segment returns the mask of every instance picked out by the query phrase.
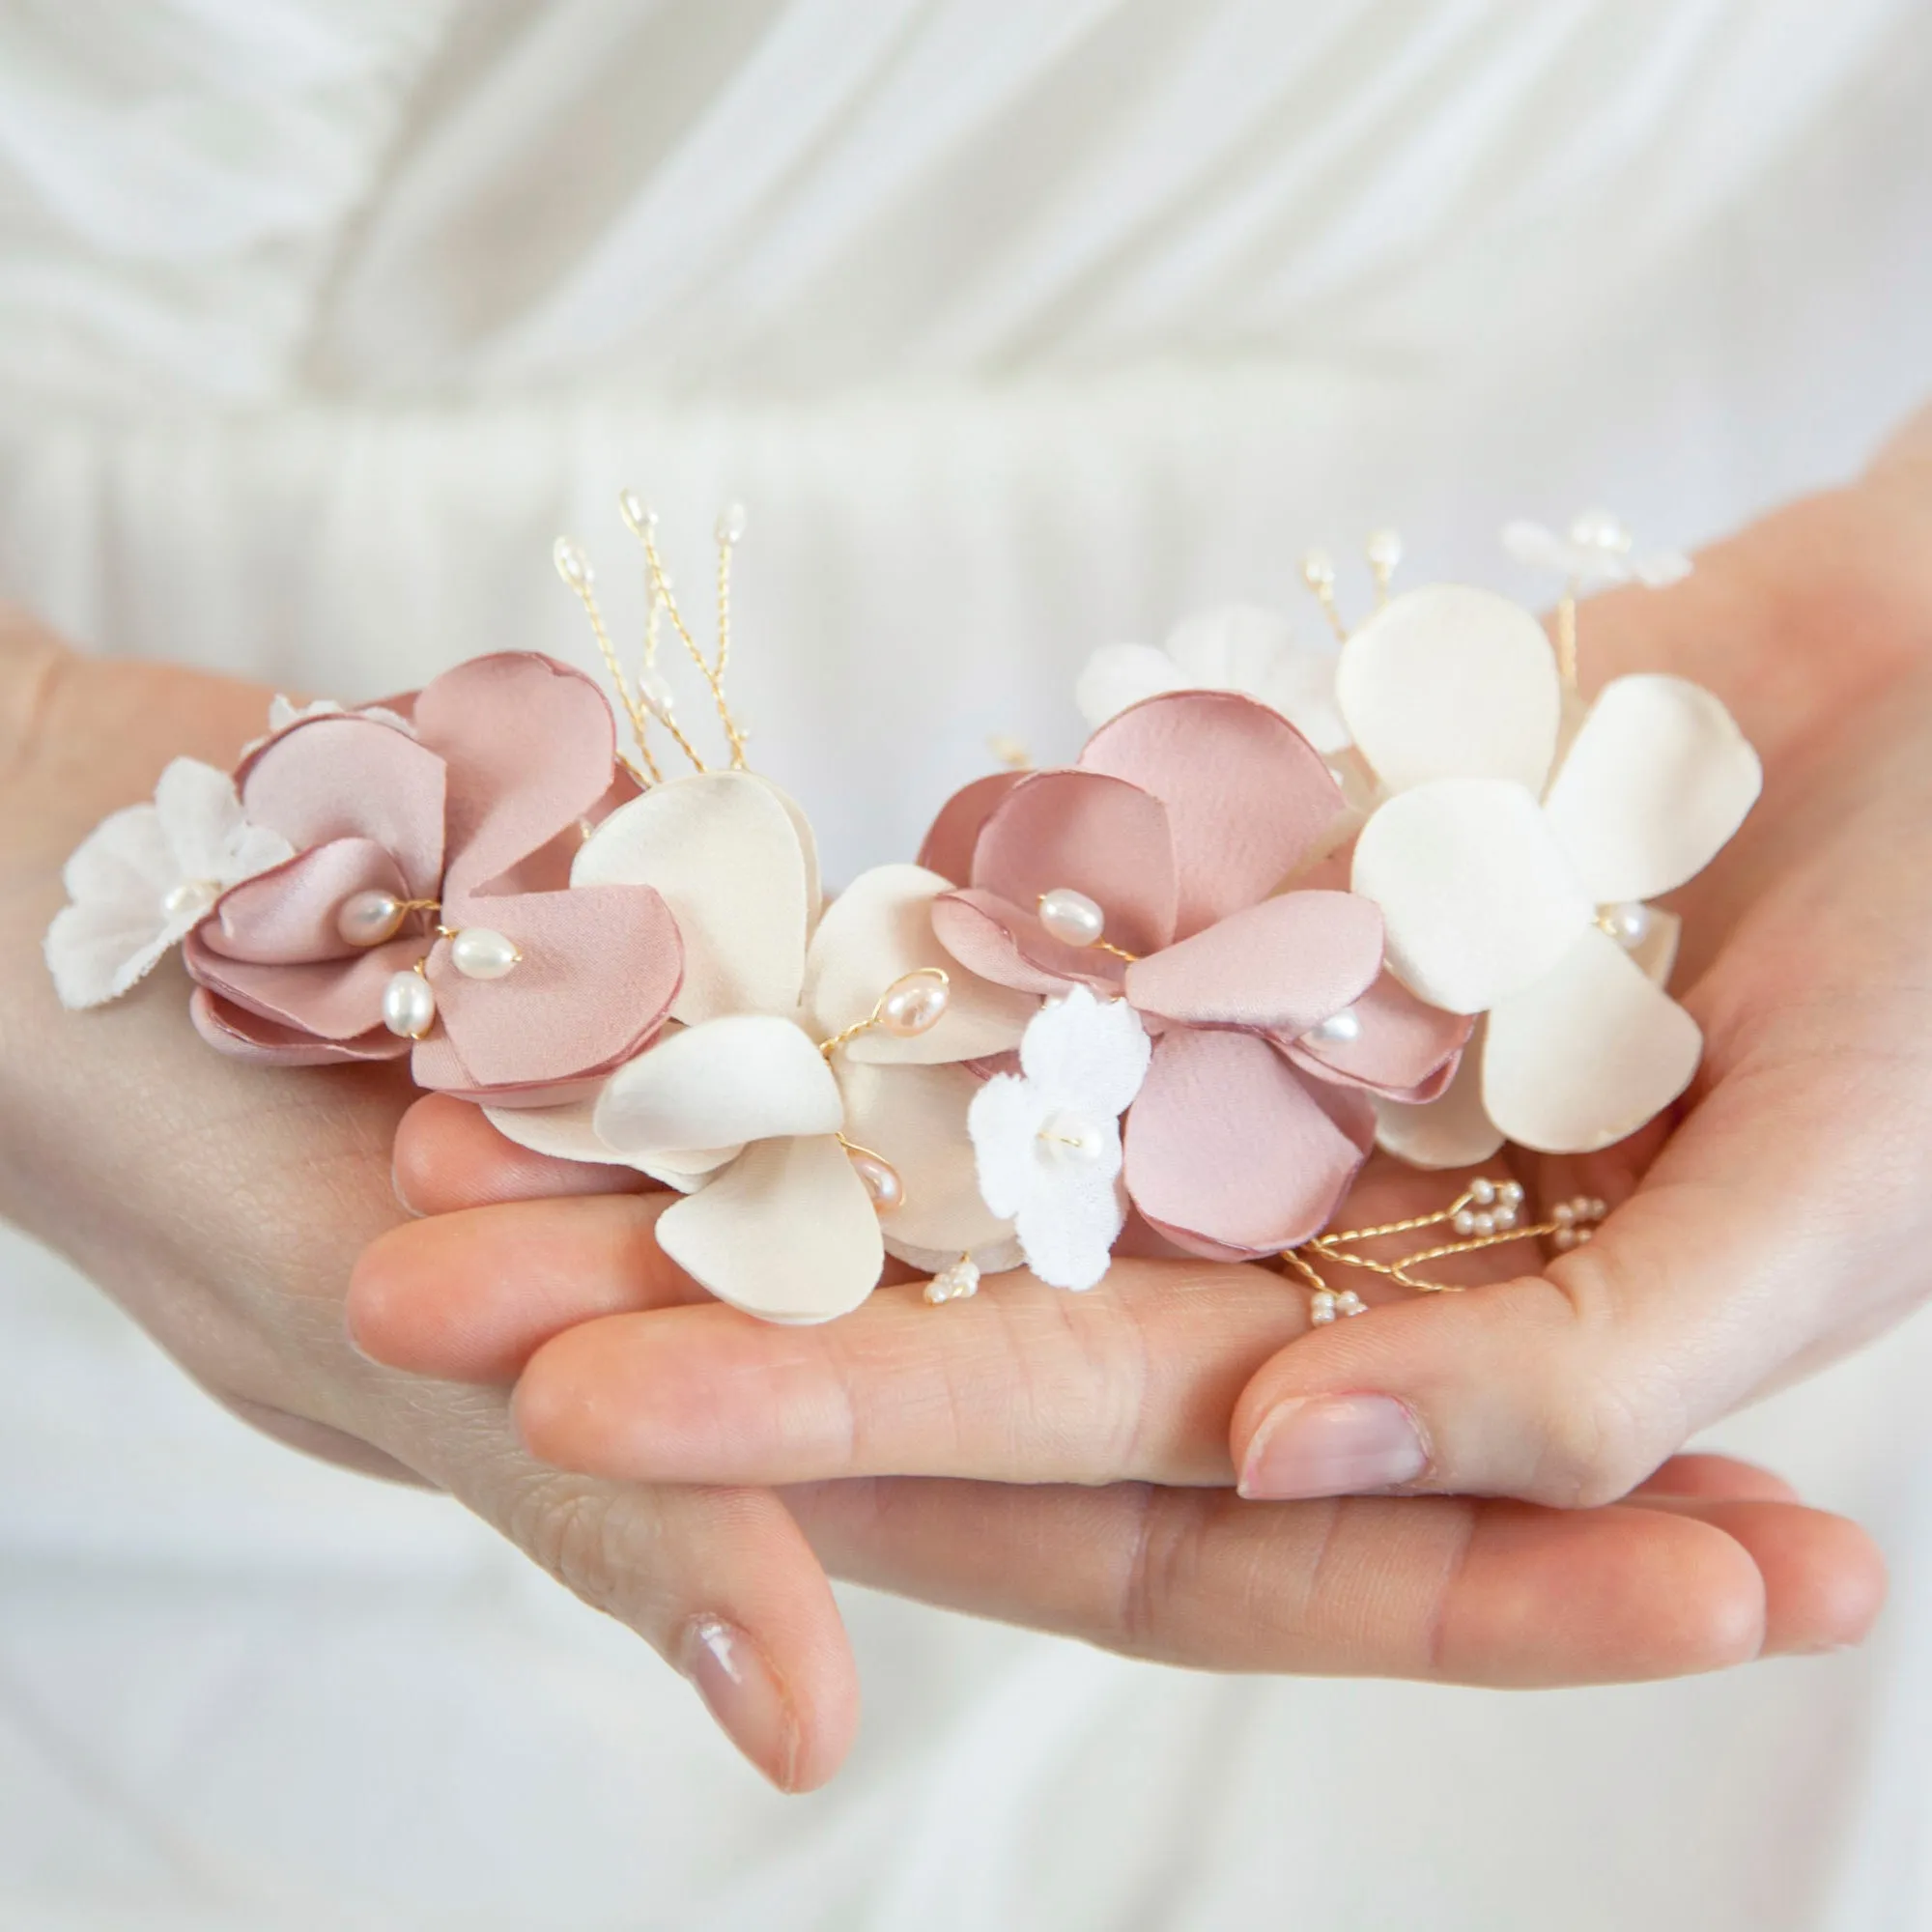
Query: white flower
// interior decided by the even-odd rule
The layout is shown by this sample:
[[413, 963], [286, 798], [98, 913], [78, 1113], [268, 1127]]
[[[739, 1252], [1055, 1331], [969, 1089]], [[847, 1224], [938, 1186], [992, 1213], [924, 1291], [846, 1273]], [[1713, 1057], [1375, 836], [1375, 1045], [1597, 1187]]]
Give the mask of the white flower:
[[1507, 523], [1501, 533], [1501, 544], [1513, 559], [1531, 568], [1548, 571], [1580, 587], [1636, 581], [1652, 587], [1662, 587], [1687, 576], [1692, 567], [1689, 558], [1676, 552], [1660, 552], [1641, 556], [1633, 555], [1633, 539], [1627, 528], [1611, 514], [1599, 510], [1577, 515], [1564, 535], [1528, 520]]
[[1199, 689], [1234, 691], [1254, 697], [1288, 719], [1324, 754], [1347, 749], [1348, 733], [1334, 700], [1337, 649], [1326, 641], [1313, 645], [1297, 638], [1284, 617], [1256, 606], [1233, 605], [1199, 613], [1174, 627], [1163, 649], [1134, 642], [1104, 646], [1094, 652], [1076, 684], [1076, 701], [1088, 724], [1095, 728], [1133, 704], [1170, 691]]
[[283, 837], [246, 820], [229, 775], [193, 759], [177, 758], [162, 772], [153, 803], [128, 808], [106, 818], [70, 857], [63, 877], [71, 902], [54, 920], [45, 938], [45, 956], [62, 1005], [72, 1009], [96, 1007], [125, 994], [206, 916], [222, 891], [292, 858], [295, 850]]
[[[967, 1253], [993, 1266], [1012, 1265], [1010, 1232], [980, 1200], [964, 1118], [978, 1082], [959, 1062], [1010, 1050], [1037, 1003], [973, 978], [942, 952], [931, 930], [930, 902], [949, 883], [914, 865], [874, 867], [823, 911], [811, 835], [797, 808], [767, 781], [743, 772], [697, 774], [657, 785], [605, 819], [579, 851], [572, 886], [650, 885], [664, 896], [680, 929], [685, 970], [667, 1031], [583, 1100], [554, 1108], [490, 1107], [489, 1119], [519, 1144], [568, 1158], [634, 1166], [688, 1195], [658, 1220], [663, 1251], [718, 1296], [768, 1321], [814, 1323], [849, 1311], [877, 1285], [885, 1250], [936, 1268]], [[870, 1015], [890, 989], [907, 980], [947, 991], [937, 1021], [913, 1034], [872, 1026], [822, 1049]]]
[[1049, 1285], [1074, 1291], [1092, 1289], [1104, 1275], [1125, 1217], [1120, 1120], [1138, 1094], [1150, 1065], [1151, 1042], [1139, 1018], [1124, 1000], [1100, 1001], [1087, 987], [1080, 987], [1044, 1007], [1027, 1027], [1020, 1047], [1021, 1073], [994, 1075], [974, 1098], [968, 1117], [981, 1193], [991, 1211], [1012, 1222], [1032, 1272]]
[[334, 699], [323, 698], [299, 706], [287, 696], [278, 693], [270, 700], [267, 733], [245, 745], [242, 754], [244, 759], [294, 725], [326, 717], [356, 717], [386, 725], [412, 737], [416, 734], [410, 721], [392, 709], [379, 705], [349, 707]]
[[1437, 585], [1397, 598], [1351, 639], [1343, 653], [1337, 693], [1360, 752], [1376, 774], [1382, 797], [1355, 844], [1352, 886], [1382, 908], [1389, 968], [1421, 998], [1454, 1012], [1488, 1014], [1452, 1091], [1431, 1108], [1382, 1109], [1382, 1144], [1428, 1165], [1481, 1159], [1506, 1137], [1540, 1151], [1579, 1152], [1611, 1145], [1645, 1123], [1686, 1089], [1702, 1054], [1696, 1024], [1662, 990], [1676, 923], [1647, 902], [1693, 878], [1733, 836], [1761, 788], [1760, 762], [1719, 699], [1690, 682], [1658, 674], [1624, 675], [1605, 686], [1559, 756], [1564, 696], [1548, 639], [1530, 613], [1490, 591]]

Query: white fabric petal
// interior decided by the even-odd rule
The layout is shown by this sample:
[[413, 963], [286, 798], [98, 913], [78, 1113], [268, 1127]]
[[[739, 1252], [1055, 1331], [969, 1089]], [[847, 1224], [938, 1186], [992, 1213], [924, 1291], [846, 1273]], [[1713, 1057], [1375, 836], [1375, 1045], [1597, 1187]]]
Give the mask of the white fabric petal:
[[791, 1014], [798, 1007], [813, 904], [813, 866], [789, 805], [776, 788], [747, 773], [692, 774], [658, 785], [610, 815], [585, 841], [573, 864], [572, 884], [650, 884], [664, 896], [677, 923], [684, 948], [684, 976], [670, 1016], [693, 1025], [732, 1013]]
[[1144, 643], [1121, 643], [1099, 647], [1093, 653], [1075, 684], [1075, 701], [1086, 723], [1096, 728], [1134, 704], [1170, 691], [1189, 688], [1189, 681], [1168, 654]]
[[490, 1123], [507, 1139], [535, 1152], [559, 1159], [608, 1165], [634, 1166], [630, 1158], [605, 1142], [593, 1124], [596, 1096], [592, 1094], [555, 1106], [523, 1108], [485, 1106], [482, 1111]]
[[44, 940], [43, 954], [62, 1006], [76, 1010], [98, 1007], [122, 996], [150, 972], [193, 924], [193, 919], [165, 922], [155, 908], [131, 911], [114, 901], [92, 901], [65, 907], [53, 920]]
[[923, 1035], [900, 1037], [876, 1027], [853, 1037], [839, 1051], [847, 1062], [929, 1065], [989, 1056], [1013, 1049], [1038, 1007], [1038, 998], [991, 984], [967, 971], [949, 955], [932, 933], [931, 901], [951, 886], [936, 873], [909, 864], [881, 866], [861, 874], [825, 911], [809, 951], [804, 1002], [811, 1023], [823, 1037], [831, 1037], [868, 1016], [883, 994], [899, 979], [920, 969], [938, 969], [947, 975], [948, 1005], [939, 1022]]
[[1449, 1087], [1433, 1103], [1413, 1104], [1375, 1096], [1378, 1146], [1412, 1165], [1430, 1169], [1468, 1167], [1488, 1159], [1503, 1146], [1505, 1137], [1487, 1115], [1482, 1098], [1482, 1045], [1487, 1020], [1479, 1022]]
[[1410, 989], [1430, 1003], [1455, 1012], [1479, 1012], [1550, 972], [1595, 917], [1595, 904], [1556, 841], [1536, 800], [1520, 784], [1490, 780], [1451, 780], [1406, 791], [1381, 806], [1363, 828], [1352, 862], [1352, 889], [1382, 908], [1387, 963]]
[[1068, 1176], [1058, 1186], [1036, 1193], [1021, 1206], [1015, 1225], [1030, 1270], [1046, 1285], [1077, 1293], [1092, 1289], [1104, 1277], [1111, 1264], [1111, 1250], [1125, 1222], [1125, 1196], [1119, 1179], [1104, 1180], [1093, 1176]]
[[1037, 1137], [1052, 1108], [1035, 1084], [1012, 1074], [998, 1074], [985, 1081], [970, 1103], [966, 1122], [975, 1155], [978, 1182], [983, 1202], [995, 1216], [1004, 1220], [1015, 1216], [1036, 1188], [1038, 1178]]
[[1550, 826], [1599, 902], [1644, 900], [1676, 889], [1704, 868], [1735, 833], [1762, 790], [1761, 762], [1720, 701], [1706, 690], [1674, 676], [1647, 673], [1617, 678], [1604, 688], [1566, 755], [1545, 801]]
[[1503, 526], [1500, 535], [1501, 547], [1512, 559], [1531, 569], [1548, 571], [1567, 577], [1576, 574], [1576, 546], [1553, 529], [1530, 520], [1513, 520]]
[[113, 903], [131, 912], [138, 904], [152, 908], [156, 926], [160, 922], [159, 899], [182, 880], [156, 807], [149, 802], [117, 810], [104, 819], [70, 856], [63, 870], [63, 885], [73, 903]]
[[1100, 1000], [1087, 987], [1079, 987], [1040, 1009], [1027, 1027], [1020, 1047], [1021, 1069], [1051, 1106], [1067, 1106], [1094, 1115], [1120, 1116], [1138, 1094], [1150, 1063], [1151, 1044], [1138, 1016], [1124, 1000]]
[[994, 1214], [980, 1195], [974, 1148], [967, 1126], [968, 1110], [983, 1084], [958, 1066], [877, 1066], [858, 1065], [845, 1067], [841, 1079], [847, 1139], [886, 1159], [900, 1176], [905, 1199], [882, 1223], [887, 1239], [943, 1253], [946, 1262], [1012, 1237], [1009, 1218]]
[[1658, 552], [1637, 558], [1631, 567], [1632, 575], [1649, 588], [1662, 588], [1681, 581], [1691, 573], [1693, 566], [1690, 556], [1678, 552]]
[[1339, 707], [1357, 747], [1389, 791], [1451, 778], [1510, 779], [1540, 795], [1548, 776], [1556, 742], [1562, 692], [1552, 651], [1534, 616], [1496, 593], [1464, 586], [1436, 584], [1396, 597], [1358, 630], [1342, 649], [1337, 675]]
[[1329, 642], [1311, 643], [1299, 639], [1287, 619], [1277, 612], [1253, 605], [1231, 605], [1198, 614], [1178, 624], [1167, 639], [1166, 652], [1188, 687], [1231, 690], [1250, 696], [1285, 716], [1323, 753], [1344, 750], [1350, 740], [1335, 698], [1338, 649]]
[[1543, 1152], [1586, 1152], [1613, 1145], [1649, 1122], [1688, 1088], [1701, 1059], [1702, 1036], [1690, 1016], [1658, 987], [1613, 939], [1593, 926], [1583, 933], [1553, 972], [1497, 1004], [1491, 1013], [1482, 1060], [1484, 1105], [1492, 1120], [1512, 1141]]
[[611, 1074], [598, 1094], [592, 1116], [595, 1132], [609, 1145], [636, 1162], [690, 1150], [714, 1150], [772, 1138], [837, 1133], [844, 1119], [838, 1083], [814, 1042], [793, 1022], [763, 1014], [736, 1014], [692, 1026], [650, 1047]]
[[155, 807], [175, 863], [175, 882], [207, 880], [227, 888], [294, 857], [294, 847], [282, 836], [246, 820], [230, 775], [198, 760], [177, 757], [164, 770], [156, 785]]
[[659, 1245], [668, 1256], [718, 1297], [758, 1318], [783, 1323], [817, 1323], [856, 1309], [876, 1287], [885, 1258], [879, 1221], [866, 1188], [837, 1138], [822, 1136], [755, 1142], [707, 1185], [666, 1210], [655, 1229]]

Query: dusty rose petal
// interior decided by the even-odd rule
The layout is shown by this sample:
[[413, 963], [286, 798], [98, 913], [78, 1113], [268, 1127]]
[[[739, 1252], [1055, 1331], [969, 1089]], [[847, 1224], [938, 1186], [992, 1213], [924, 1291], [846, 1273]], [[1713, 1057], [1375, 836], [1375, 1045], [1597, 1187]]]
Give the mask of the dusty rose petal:
[[373, 839], [355, 838], [331, 840], [227, 891], [198, 932], [207, 949], [232, 959], [272, 964], [292, 964], [352, 959], [364, 951], [344, 941], [336, 927], [337, 915], [345, 899], [359, 892], [373, 890], [409, 897], [409, 884], [389, 849]]
[[933, 930], [943, 946], [963, 967], [993, 983], [1042, 996], [1060, 995], [1075, 984], [1087, 984], [1111, 995], [1119, 993], [1126, 963], [1100, 950], [1069, 948], [1047, 933], [1035, 915], [987, 891], [972, 890], [939, 895], [932, 903]]
[[197, 986], [190, 1002], [190, 1017], [203, 1038], [228, 1056], [260, 1065], [286, 1066], [304, 1066], [398, 1059], [408, 1051], [410, 1043], [381, 1027], [348, 1040], [329, 1041], [250, 1012], [227, 1001], [205, 986]]
[[367, 838], [391, 853], [401, 867], [409, 897], [435, 896], [441, 874], [444, 846], [445, 777], [443, 762], [431, 749], [392, 727], [354, 715], [329, 715], [300, 723], [273, 739], [241, 766], [236, 779], [249, 818], [281, 833], [300, 851], [341, 838]]
[[1031, 912], [1047, 893], [1065, 887], [1084, 894], [1103, 909], [1106, 942], [1137, 955], [1158, 951], [1174, 938], [1177, 898], [1175, 853], [1165, 810], [1148, 792], [1119, 780], [1088, 771], [1059, 770], [1029, 774], [1010, 789], [984, 822], [975, 854], [972, 885]]
[[993, 810], [1026, 774], [1018, 771], [1002, 771], [969, 782], [947, 801], [932, 824], [920, 850], [917, 864], [959, 886], [972, 879], [974, 853], [980, 832]]
[[1122, 987], [1136, 1009], [1176, 1022], [1300, 1034], [1354, 1003], [1371, 987], [1382, 966], [1382, 921], [1372, 902], [1348, 893], [1301, 891], [1234, 912], [1207, 929], [1128, 966]]
[[1327, 1040], [1306, 1034], [1280, 1042], [1292, 1060], [1318, 1078], [1358, 1086], [1392, 1098], [1417, 1103], [1432, 1099], [1447, 1087], [1475, 1021], [1427, 1005], [1385, 972], [1352, 1005], [1361, 1031], [1353, 1040]]
[[425, 939], [407, 935], [345, 958], [291, 964], [236, 960], [211, 950], [201, 928], [186, 940], [183, 954], [190, 977], [228, 1002], [280, 1027], [334, 1041], [348, 1041], [381, 1027], [383, 990], [394, 973], [409, 970], [425, 952]]
[[1094, 733], [1080, 756], [1079, 768], [1119, 778], [1157, 798], [1167, 810], [1179, 878], [1178, 935], [1184, 937], [1265, 897], [1296, 871], [1346, 808], [1342, 794], [1321, 755], [1298, 731], [1270, 707], [1232, 692], [1184, 692], [1154, 697], [1121, 714]]
[[1192, 1252], [1264, 1255], [1293, 1246], [1324, 1228], [1361, 1165], [1376, 1129], [1368, 1096], [1340, 1089], [1313, 1090], [1270, 1043], [1250, 1034], [1178, 1028], [1156, 1041], [1146, 1083], [1126, 1119], [1125, 1180], [1135, 1207], [1159, 1232]]
[[524, 957], [508, 975], [493, 980], [468, 979], [454, 969], [446, 943], [431, 953], [427, 974], [437, 998], [439, 1024], [416, 1047], [412, 1070], [421, 1086], [461, 1093], [566, 1081], [610, 1068], [640, 1049], [661, 1025], [678, 987], [681, 956], [675, 925], [663, 899], [648, 887], [607, 886], [470, 901], [485, 923], [510, 939]]

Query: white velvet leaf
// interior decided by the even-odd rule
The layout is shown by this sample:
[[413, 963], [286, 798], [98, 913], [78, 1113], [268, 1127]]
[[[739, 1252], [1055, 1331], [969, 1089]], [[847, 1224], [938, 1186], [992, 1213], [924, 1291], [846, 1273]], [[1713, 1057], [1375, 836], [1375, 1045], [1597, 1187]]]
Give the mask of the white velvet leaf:
[[659, 1244], [668, 1257], [718, 1297], [760, 1319], [782, 1323], [819, 1323], [849, 1312], [863, 1302], [877, 1284], [885, 1256], [879, 1222], [866, 1187], [837, 1139], [823, 1135], [754, 1143], [707, 1185], [666, 1210], [656, 1226]]
[[983, 1201], [994, 1215], [1005, 1220], [1015, 1216], [1035, 1190], [1038, 1180], [1037, 1136], [1052, 1109], [1038, 1088], [1030, 1081], [1011, 1074], [996, 1074], [985, 1082], [970, 1103], [967, 1125], [975, 1152], [978, 1181]]
[[1540, 795], [1554, 753], [1560, 709], [1560, 685], [1550, 645], [1531, 613], [1493, 592], [1459, 585], [1435, 585], [1397, 596], [1358, 630], [1342, 649], [1337, 675], [1339, 708], [1356, 746], [1388, 791], [1446, 779], [1510, 779]]
[[1701, 1060], [1702, 1037], [1690, 1016], [1658, 987], [1613, 939], [1593, 926], [1580, 936], [1553, 972], [1497, 1004], [1490, 1014], [1483, 1057], [1483, 1100], [1489, 1116], [1511, 1140], [1540, 1152], [1589, 1152], [1615, 1144], [1646, 1123], [1686, 1091]]
[[736, 1014], [691, 1026], [639, 1055], [609, 1077], [598, 1094], [591, 1119], [599, 1138], [636, 1162], [688, 1150], [715, 1150], [771, 1138], [837, 1133], [844, 1118], [838, 1083], [814, 1042], [793, 1022], [761, 1014]]
[[1450, 780], [1405, 791], [1378, 808], [1361, 833], [1352, 865], [1352, 889], [1378, 904], [1385, 919], [1387, 963], [1408, 987], [1429, 1003], [1462, 1014], [1481, 1011], [1550, 971], [1595, 916], [1595, 906], [1549, 830], [1540, 806], [1520, 784], [1493, 780]]
[[68, 906], [56, 915], [45, 937], [43, 952], [61, 1005], [73, 1011], [98, 1007], [124, 995], [153, 969], [192, 924], [191, 919], [169, 923], [154, 915], [129, 912], [115, 902], [90, 902]]
[[1135, 704], [1167, 692], [1188, 688], [1188, 679], [1166, 652], [1143, 643], [1120, 643], [1098, 647], [1092, 655], [1075, 684], [1075, 701], [1085, 721], [1095, 728]]
[[670, 1016], [693, 1025], [732, 1013], [792, 1014], [798, 1008], [810, 924], [815, 914], [812, 863], [789, 804], [776, 788], [748, 773], [693, 774], [660, 784], [609, 816], [582, 845], [573, 866], [572, 884], [646, 883], [661, 893], [676, 921], [684, 948], [684, 976]]
[[959, 1066], [879, 1066], [857, 1065], [845, 1067], [841, 1079], [847, 1139], [886, 1159], [901, 1177], [904, 1202], [881, 1222], [888, 1239], [944, 1253], [948, 1261], [1012, 1237], [1009, 1219], [991, 1212], [980, 1193], [966, 1117], [982, 1084]]
[[1095, 1116], [1118, 1116], [1125, 1111], [1139, 1092], [1150, 1064], [1151, 1044], [1138, 1016], [1123, 1000], [1100, 1000], [1087, 987], [1079, 987], [1041, 1008], [1027, 1027], [1020, 1047], [1021, 1069], [1050, 1104], [1068, 1106]]
[[1487, 1022], [1479, 1021], [1449, 1087], [1435, 1101], [1418, 1105], [1375, 1096], [1378, 1147], [1414, 1166], [1429, 1170], [1474, 1166], [1493, 1155], [1504, 1144], [1505, 1137], [1488, 1116], [1482, 1099], [1482, 1053]]
[[1111, 1264], [1111, 1248], [1125, 1223], [1125, 1197], [1120, 1180], [1089, 1176], [1055, 1190], [1051, 1195], [1037, 1195], [1022, 1205], [1015, 1225], [1029, 1269], [1046, 1285], [1076, 1293], [1089, 1291], [1101, 1282]]
[[902, 1037], [874, 1027], [849, 1040], [839, 1051], [847, 1063], [933, 1065], [996, 1055], [1017, 1045], [1029, 1020], [1038, 1009], [1038, 999], [986, 982], [952, 959], [932, 934], [931, 903], [950, 882], [913, 864], [877, 867], [860, 875], [825, 910], [808, 954], [805, 1006], [821, 1037], [831, 1037], [867, 1017], [893, 982], [920, 969], [938, 969], [947, 975], [948, 1005], [939, 1022], [924, 1034]]
[[1762, 789], [1761, 762], [1720, 701], [1708, 692], [1680, 678], [1649, 673], [1620, 677], [1605, 687], [1565, 757], [1545, 804], [1551, 827], [1599, 902], [1644, 900], [1672, 891], [1703, 869], [1736, 832]]

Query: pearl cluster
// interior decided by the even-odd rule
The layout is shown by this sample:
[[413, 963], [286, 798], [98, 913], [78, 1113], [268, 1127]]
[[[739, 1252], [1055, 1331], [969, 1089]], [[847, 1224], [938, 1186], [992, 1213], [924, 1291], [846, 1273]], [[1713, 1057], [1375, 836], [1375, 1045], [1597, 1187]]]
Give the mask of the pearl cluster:
[[[335, 923], [338, 935], [347, 945], [367, 949], [385, 943], [396, 935], [412, 911], [435, 909], [429, 902], [401, 899], [384, 890], [367, 889], [349, 895], [338, 908]], [[384, 986], [381, 1009], [384, 1026], [398, 1037], [417, 1040], [427, 1036], [436, 1019], [435, 993], [418, 965], [393, 974]], [[467, 979], [488, 980], [503, 978], [524, 958], [514, 942], [497, 929], [475, 925], [440, 935], [449, 939], [451, 965]]]
[[1352, 1289], [1338, 1291], [1323, 1288], [1312, 1291], [1310, 1297], [1310, 1319], [1315, 1325], [1330, 1324], [1339, 1318], [1356, 1317], [1366, 1313], [1368, 1306]]
[[1596, 1229], [1608, 1212], [1607, 1203], [1601, 1198], [1579, 1195], [1554, 1205], [1549, 1211], [1549, 1218], [1556, 1226], [1550, 1244], [1560, 1252], [1568, 1252], [1590, 1240]]
[[1467, 1237], [1480, 1237], [1512, 1231], [1520, 1224], [1525, 1192], [1520, 1183], [1512, 1179], [1499, 1182], [1480, 1178], [1469, 1186], [1464, 1197], [1469, 1205], [1460, 1208], [1451, 1218], [1451, 1226], [1457, 1235]]
[[931, 1305], [939, 1305], [952, 1300], [969, 1298], [977, 1293], [981, 1278], [981, 1271], [970, 1256], [964, 1255], [938, 1271], [923, 1290], [924, 1301]]

